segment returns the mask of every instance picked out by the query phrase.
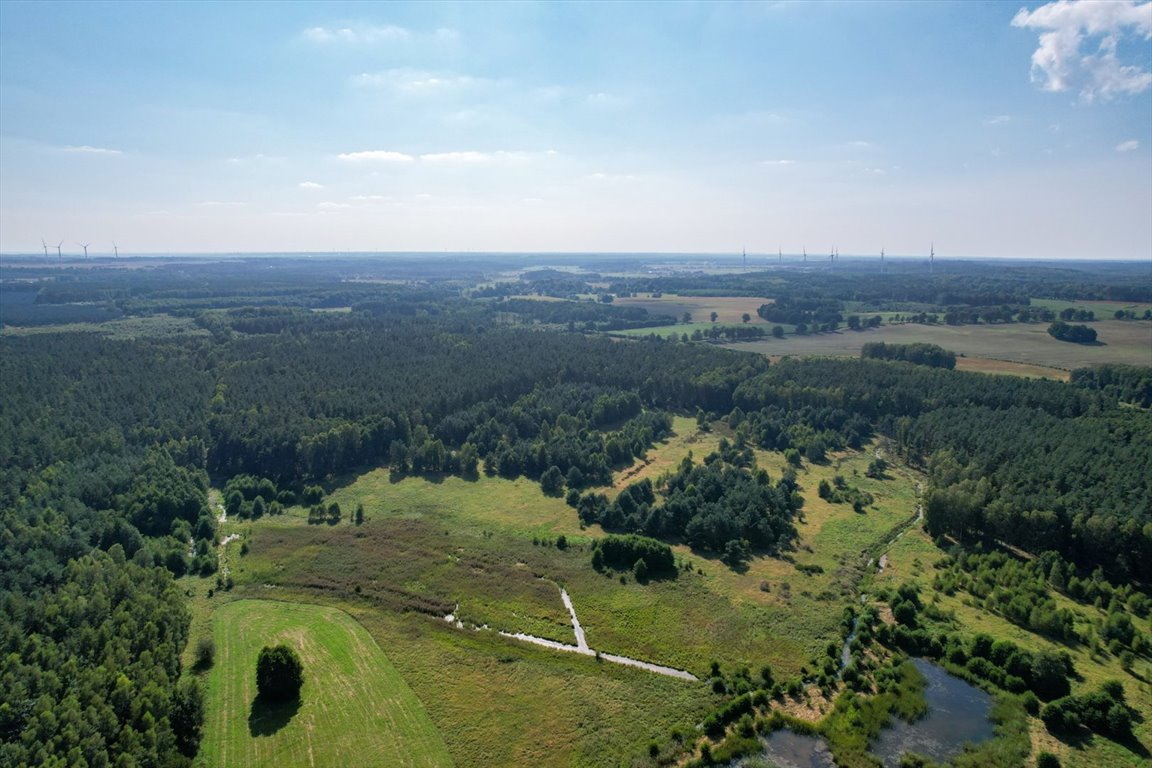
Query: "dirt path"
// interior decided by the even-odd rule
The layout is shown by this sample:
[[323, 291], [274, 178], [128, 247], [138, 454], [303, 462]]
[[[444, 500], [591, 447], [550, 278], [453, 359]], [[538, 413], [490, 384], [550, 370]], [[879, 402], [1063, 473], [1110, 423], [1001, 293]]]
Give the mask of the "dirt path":
[[[500, 636], [530, 643], [558, 651], [577, 653], [582, 655], [593, 656], [600, 660], [637, 668], [687, 681], [697, 682], [699, 678], [686, 671], [622, 656], [596, 651], [589, 646], [570, 597], [564, 588], [560, 588], [561, 598], [571, 617], [576, 643], [572, 645], [523, 633], [497, 632]], [[462, 628], [462, 624], [455, 618], [459, 608], [458, 603], [455, 612], [444, 617], [446, 622], [454, 623], [457, 628]]]
[[590, 651], [584, 632], [579, 622], [571, 600], [565, 589], [561, 588], [561, 598], [570, 615], [577, 643], [577, 648], [584, 652]]

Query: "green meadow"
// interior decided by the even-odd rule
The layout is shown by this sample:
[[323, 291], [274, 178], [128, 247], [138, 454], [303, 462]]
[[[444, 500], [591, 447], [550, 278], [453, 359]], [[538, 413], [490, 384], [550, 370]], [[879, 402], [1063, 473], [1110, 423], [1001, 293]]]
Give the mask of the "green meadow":
[[[212, 616], [212, 636], [217, 647], [215, 662], [208, 675], [206, 735], [198, 758], [201, 766], [452, 766], [449, 751], [424, 707], [371, 635], [349, 615], [333, 607], [266, 600], [238, 600], [219, 607]], [[298, 702], [267, 704], [255, 696], [255, 662], [261, 647], [283, 642], [296, 650], [304, 663], [305, 682]]]

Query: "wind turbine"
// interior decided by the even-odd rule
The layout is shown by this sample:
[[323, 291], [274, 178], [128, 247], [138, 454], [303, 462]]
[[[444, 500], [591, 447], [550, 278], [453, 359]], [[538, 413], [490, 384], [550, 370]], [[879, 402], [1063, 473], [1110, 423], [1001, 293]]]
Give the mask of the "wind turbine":
[[114, 251], [114, 255], [118, 260], [118, 249], [117, 245], [114, 241], [113, 243]]
[[42, 237], [42, 244], [44, 251], [45, 256], [47, 259], [48, 255], [48, 247], [46, 243]]
[[885, 252], [883, 246], [880, 254], [881, 272], [883, 274], [885, 270]]
[[91, 243], [75, 243], [82, 247], [84, 251], [84, 256], [86, 260], [88, 257], [88, 248]]
[[58, 252], [58, 260], [62, 260], [62, 254], [61, 249], [63, 242], [64, 241], [61, 241], [55, 246]]
[[778, 246], [778, 263], [782, 264], [782, 248]]
[[934, 241], [930, 248], [930, 272], [934, 272]]
[[803, 249], [803, 262], [805, 263], [807, 262], [806, 245]]

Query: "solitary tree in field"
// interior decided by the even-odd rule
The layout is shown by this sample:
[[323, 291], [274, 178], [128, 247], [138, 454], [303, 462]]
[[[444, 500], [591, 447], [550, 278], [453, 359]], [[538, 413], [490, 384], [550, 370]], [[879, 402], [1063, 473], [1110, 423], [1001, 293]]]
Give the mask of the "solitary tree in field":
[[718, 317], [718, 313], [716, 311], [712, 311], [710, 314], [710, 319], [713, 323], [717, 322]]
[[750, 322], [751, 315], [746, 312], [742, 314], [742, 322], [746, 324]]
[[298, 696], [303, 683], [303, 665], [297, 653], [289, 646], [281, 644], [274, 646], [265, 646], [260, 652], [257, 663], [257, 689], [260, 696], [267, 699], [282, 700], [292, 699]]

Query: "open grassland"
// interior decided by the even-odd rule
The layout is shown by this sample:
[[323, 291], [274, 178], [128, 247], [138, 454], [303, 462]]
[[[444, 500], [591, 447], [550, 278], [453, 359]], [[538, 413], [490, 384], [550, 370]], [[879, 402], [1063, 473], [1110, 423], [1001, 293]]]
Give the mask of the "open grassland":
[[[325, 501], [339, 502], [345, 518], [336, 525], [308, 525], [304, 508], [255, 521], [228, 521], [223, 532], [240, 534], [250, 550], [241, 557], [239, 540], [229, 545], [226, 562], [237, 585], [232, 594], [194, 600], [198, 611], [234, 597], [271, 597], [340, 607], [365, 626], [427, 708], [457, 764], [605, 765], [643, 752], [651, 740], [665, 737], [671, 727], [693, 728], [711, 702], [704, 683], [690, 683], [502, 638], [495, 630], [528, 633], [571, 644], [574, 636], [557, 587], [567, 588], [592, 648], [687, 670], [703, 678], [712, 659], [726, 667], [771, 665], [781, 679], [795, 674], [837, 634], [842, 608], [854, 600], [869, 554], [915, 514], [917, 474], [897, 467], [881, 481], [863, 476], [874, 450], [834, 456], [824, 465], [806, 465], [798, 471], [805, 499], [798, 549], [782, 558], [756, 556], [738, 573], [713, 556], [674, 546], [679, 561], [693, 565], [675, 578], [638, 584], [630, 576], [601, 575], [590, 567], [590, 541], [604, 534], [597, 526], [582, 530], [575, 511], [527, 480], [394, 477], [385, 469], [335, 481]], [[716, 447], [727, 428], [721, 423], [701, 431], [691, 418], [676, 417], [674, 436], [648, 453], [647, 461], [617, 475], [618, 486], [673, 469], [690, 451], [697, 462]], [[877, 499], [863, 513], [819, 499], [815, 487], [839, 474]], [[776, 478], [784, 467], [783, 455], [758, 451], [758, 462]], [[364, 504], [366, 519], [359, 527], [349, 521], [357, 504]], [[449, 612], [464, 625], [461, 629], [443, 620]], [[565, 550], [554, 545], [561, 533], [568, 539]]]
[[1058, 313], [1064, 309], [1069, 308], [1093, 311], [1098, 319], [1112, 319], [1117, 310], [1134, 311], [1139, 317], [1147, 310], [1152, 309], [1152, 303], [1138, 302], [1080, 300], [1072, 301], [1057, 299], [1031, 299], [1031, 305], [1045, 307]]
[[967, 357], [1007, 361], [1067, 370], [1105, 363], [1123, 363], [1135, 365], [1152, 365], [1152, 322], [1104, 320], [1090, 324], [1098, 332], [1099, 344], [1084, 345], [1058, 341], [1047, 334], [1047, 323], [954, 326], [910, 324], [894, 325], [858, 332], [844, 330], [838, 332], [731, 344], [731, 348], [771, 355], [818, 356], [858, 356], [863, 345], [875, 341], [891, 343], [933, 343]]
[[[741, 572], [734, 572], [711, 554], [676, 545], [678, 559], [694, 566], [673, 579], [642, 584], [597, 573], [589, 567], [591, 538], [604, 535], [597, 526], [582, 531], [575, 511], [560, 500], [544, 496], [536, 483], [483, 477], [470, 481], [454, 478], [392, 478], [386, 470], [372, 471], [334, 487], [329, 498], [341, 504], [346, 520], [338, 525], [306, 526], [302, 508], [281, 517], [245, 524], [252, 532], [252, 553], [236, 564], [236, 576], [247, 582], [346, 596], [390, 610], [422, 612], [437, 618], [453, 612], [463, 623], [572, 643], [571, 626], [558, 594], [558, 584], [568, 588], [592, 647], [704, 675], [713, 658], [729, 665], [770, 663], [783, 673], [794, 673], [835, 633], [842, 605], [851, 600], [863, 570], [862, 552], [915, 512], [915, 477], [901, 471], [882, 481], [863, 477], [871, 454], [853, 454], [800, 470], [806, 501], [798, 549], [782, 558], [755, 556]], [[701, 432], [690, 418], [675, 419], [676, 436], [649, 452], [647, 461], [621, 473], [616, 488], [646, 477], [656, 480], [691, 452], [698, 462], [718, 445], [720, 430]], [[876, 503], [858, 514], [847, 504], [830, 504], [818, 498], [815, 486], [839, 474], [875, 496]], [[781, 454], [760, 453], [760, 463], [777, 477], [785, 464]], [[364, 504], [367, 521], [358, 527], [346, 522], [356, 504]], [[563, 533], [569, 545], [563, 551], [552, 543]]]
[[689, 313], [694, 321], [704, 327], [704, 322], [709, 320], [711, 312], [715, 311], [718, 315], [717, 322], [723, 324], [740, 324], [744, 313], [750, 314], [750, 323], [764, 324], [763, 320], [756, 315], [757, 310], [762, 304], [771, 303], [772, 299], [753, 297], [698, 297], [664, 294], [658, 298], [654, 298], [649, 294], [641, 294], [637, 296], [616, 298], [614, 304], [618, 306], [635, 306], [643, 308], [653, 315], [670, 315], [679, 320], [685, 313]]
[[[453, 763], [443, 739], [419, 700], [371, 636], [352, 617], [336, 608], [265, 600], [239, 600], [219, 607], [212, 616], [218, 658], [209, 676], [207, 727], [199, 758], [202, 766], [449, 766]], [[298, 651], [304, 666], [305, 682], [299, 702], [271, 704], [256, 700], [255, 666], [260, 647], [283, 642]]]
[[[416, 592], [385, 582], [389, 578], [427, 594], [420, 584], [402, 581], [404, 575], [391, 568], [414, 564], [414, 576], [428, 560], [405, 548], [420, 520], [372, 520], [359, 529], [348, 525], [318, 528], [265, 519], [244, 526], [253, 550], [236, 564], [236, 596], [275, 596], [277, 600], [319, 602], [342, 607], [367, 629], [426, 707], [457, 765], [603, 766], [643, 753], [650, 741], [665, 738], [671, 728], [691, 729], [716, 702], [703, 686], [566, 653], [559, 653], [501, 637], [494, 632], [471, 628], [472, 619], [462, 602], [460, 614], [469, 627], [461, 630], [422, 610], [452, 610], [413, 598]], [[453, 574], [456, 594], [490, 595], [495, 602], [514, 601], [525, 619], [536, 601], [546, 602], [565, 623], [552, 634], [571, 644], [574, 638], [556, 588], [523, 572], [508, 572], [494, 566], [482, 580], [469, 567]], [[347, 537], [323, 538], [323, 547], [295, 549], [311, 536], [346, 532]], [[428, 544], [444, 536], [438, 528], [414, 537]], [[519, 590], [539, 587], [540, 594], [521, 594]], [[545, 552], [527, 541], [527, 552]], [[539, 632], [540, 627], [525, 620], [526, 629]], [[220, 594], [201, 603], [228, 599]]]
[[[1097, 689], [1104, 680], [1113, 679], [1123, 681], [1129, 704], [1138, 709], [1141, 719], [1133, 725], [1136, 738], [1146, 748], [1152, 748], [1152, 665], [1145, 660], [1136, 662], [1132, 675], [1122, 669], [1118, 658], [1105, 651], [1078, 644], [1056, 642], [1020, 627], [986, 610], [968, 592], [958, 591], [952, 596], [933, 590], [931, 585], [936, 571], [932, 564], [945, 555], [918, 526], [900, 538], [888, 552], [887, 568], [873, 577], [876, 585], [896, 586], [907, 581], [919, 583], [925, 602], [937, 602], [941, 608], [954, 614], [960, 631], [969, 635], [981, 632], [1012, 641], [1029, 650], [1061, 650], [1069, 652], [1082, 679], [1073, 683], [1073, 694]], [[1074, 746], [1054, 738], [1037, 718], [1030, 718], [1034, 754], [1042, 749], [1055, 753], [1066, 768], [1096, 768], [1100, 766], [1133, 767], [1147, 765], [1146, 759], [1125, 746], [1095, 734]], [[1058, 607], [1076, 611], [1083, 616], [1083, 621], [1102, 621], [1106, 614], [1101, 609], [1076, 603], [1054, 592]]]
[[[741, 322], [724, 322], [720, 321], [716, 323], [695, 321], [690, 323], [678, 323], [674, 325], [629, 329], [609, 332], [612, 336], [637, 337], [643, 338], [653, 335], [667, 339], [680, 339], [684, 333], [691, 337], [694, 332], [698, 330], [705, 333], [715, 328], [736, 328], [746, 325]], [[754, 324], [761, 326], [766, 334], [770, 332], [771, 328], [754, 315], [749, 325]], [[785, 332], [790, 333], [794, 330], [794, 326], [788, 325], [782, 325]]]

